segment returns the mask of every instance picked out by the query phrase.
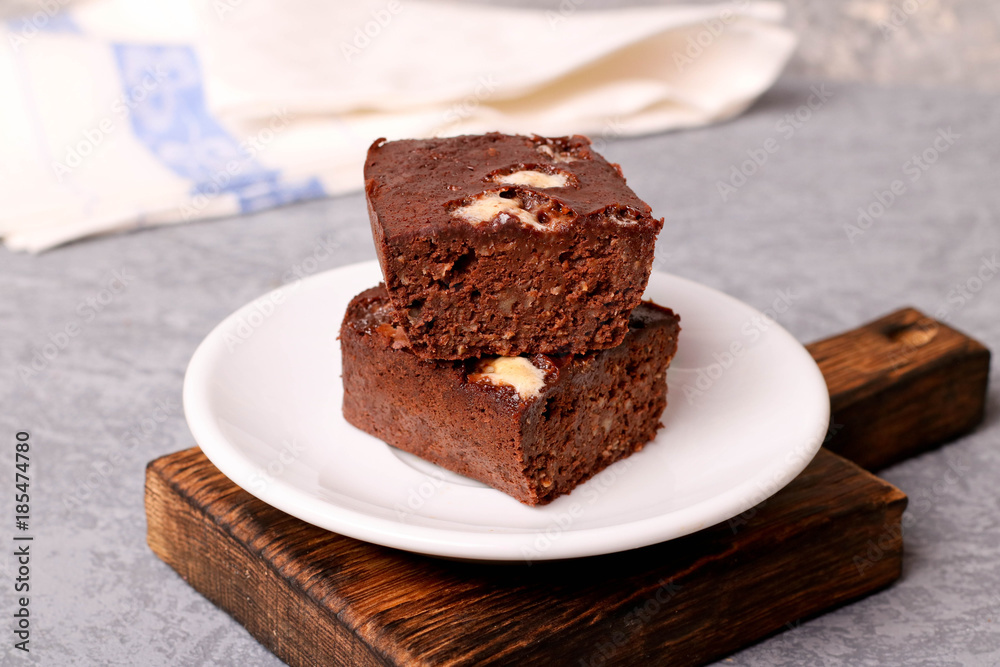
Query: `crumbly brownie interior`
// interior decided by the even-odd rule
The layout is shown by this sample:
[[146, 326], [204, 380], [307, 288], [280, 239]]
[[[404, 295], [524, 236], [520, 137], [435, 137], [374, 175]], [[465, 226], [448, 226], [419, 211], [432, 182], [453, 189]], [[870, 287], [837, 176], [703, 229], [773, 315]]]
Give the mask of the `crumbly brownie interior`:
[[395, 447], [407, 451], [455, 472], [479, 480], [523, 501], [532, 498], [521, 466], [519, 416], [524, 407], [509, 388], [471, 384], [467, 382], [468, 364], [463, 361], [436, 361], [420, 359], [407, 349], [391, 319], [392, 308], [382, 287], [364, 291], [351, 302], [340, 332], [343, 361], [344, 402], [343, 413], [348, 422]]
[[565, 494], [611, 464], [634, 453], [655, 437], [667, 399], [666, 370], [676, 349], [676, 327], [655, 327], [630, 337], [619, 347], [577, 361], [557, 388], [543, 400], [535, 411], [540, 413], [539, 428], [529, 432], [523, 445], [527, 472], [539, 494], [538, 504], [543, 504], [560, 495]]
[[580, 228], [547, 234], [500, 225], [488, 235], [442, 235], [435, 239], [413, 239], [394, 259], [398, 268], [392, 277], [399, 307], [396, 322], [403, 325], [416, 354], [429, 357], [463, 358], [488, 354], [508, 356], [528, 351], [550, 354], [578, 353], [611, 347], [620, 343], [627, 329], [627, 314], [638, 303], [651, 267], [653, 249], [637, 237], [622, 237], [612, 225], [593, 225], [584, 232]]
[[383, 287], [367, 290], [352, 301], [341, 329], [344, 376], [344, 416], [349, 422], [392, 445], [461, 474], [478, 479], [530, 505], [546, 503], [570, 490], [608, 465], [636, 451], [654, 436], [666, 399], [665, 371], [676, 349], [678, 320], [669, 310], [644, 303], [633, 312], [624, 344], [612, 349], [575, 356], [532, 355], [529, 367], [538, 371], [536, 394], [525, 398], [521, 390], [488, 381], [483, 369], [492, 370], [490, 360], [432, 361], [416, 358], [391, 320], [392, 311]]

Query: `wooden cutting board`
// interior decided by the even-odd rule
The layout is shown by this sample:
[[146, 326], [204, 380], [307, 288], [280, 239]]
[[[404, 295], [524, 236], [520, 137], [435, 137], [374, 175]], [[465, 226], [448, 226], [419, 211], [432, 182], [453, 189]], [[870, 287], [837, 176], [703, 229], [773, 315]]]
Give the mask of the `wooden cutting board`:
[[462, 563], [417, 555], [365, 543], [311, 526], [270, 507], [229, 482], [196, 447], [157, 459], [147, 467], [146, 503], [149, 547], [195, 588], [246, 627], [261, 642], [290, 665], [574, 665], [696, 665], [721, 657], [803, 619], [885, 587], [900, 576], [903, 546], [901, 520], [907, 496], [834, 451], [869, 467], [885, 466], [969, 431], [982, 419], [990, 354], [980, 343], [912, 309], [904, 309], [858, 329], [808, 346], [828, 381], [833, 410], [830, 439], [806, 470], [778, 494], [727, 522], [680, 539], [619, 554], [567, 561], [512, 564]]

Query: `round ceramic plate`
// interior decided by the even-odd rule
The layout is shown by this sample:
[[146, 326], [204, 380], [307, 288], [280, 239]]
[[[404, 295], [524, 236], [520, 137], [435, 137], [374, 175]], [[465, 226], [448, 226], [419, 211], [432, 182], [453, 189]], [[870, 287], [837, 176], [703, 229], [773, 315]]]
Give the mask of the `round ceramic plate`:
[[193, 435], [209, 459], [236, 484], [276, 508], [325, 529], [386, 546], [445, 557], [488, 560], [539, 560], [590, 556], [635, 548], [676, 538], [737, 516], [779, 490], [803, 470], [823, 442], [829, 419], [829, 400], [824, 379], [807, 351], [781, 327], [748, 306], [717, 291], [679, 277], [653, 272], [645, 296], [673, 309], [683, 318], [678, 352], [668, 372], [669, 401], [657, 437], [640, 452], [616, 464], [547, 506], [532, 508], [479, 483], [454, 474], [395, 449], [348, 424], [342, 417], [341, 359], [337, 333], [349, 299], [382, 278], [376, 261], [328, 271], [274, 291], [238, 310], [209, 334], [192, 357], [184, 383], [184, 410]]

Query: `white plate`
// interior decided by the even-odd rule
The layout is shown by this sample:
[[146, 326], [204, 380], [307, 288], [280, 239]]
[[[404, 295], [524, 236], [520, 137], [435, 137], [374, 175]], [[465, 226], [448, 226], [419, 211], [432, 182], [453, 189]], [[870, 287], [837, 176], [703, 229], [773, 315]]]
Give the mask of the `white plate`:
[[448, 557], [490, 560], [536, 560], [591, 556], [639, 547], [679, 537], [736, 516], [781, 489], [805, 467], [823, 442], [829, 419], [829, 400], [824, 379], [807, 351], [782, 328], [753, 309], [717, 291], [669, 274], [652, 273], [646, 296], [682, 315], [679, 350], [668, 373], [669, 402], [658, 437], [640, 452], [611, 467], [571, 493], [541, 508], [530, 508], [501, 493], [398, 451], [349, 425], [342, 417], [341, 359], [337, 333], [349, 299], [382, 279], [376, 262], [366, 262], [319, 274], [261, 297], [230, 316], [208, 335], [192, 357], [184, 383], [184, 408], [193, 436], [211, 461], [235, 483], [272, 506], [315, 525], [359, 539], [406, 550]]

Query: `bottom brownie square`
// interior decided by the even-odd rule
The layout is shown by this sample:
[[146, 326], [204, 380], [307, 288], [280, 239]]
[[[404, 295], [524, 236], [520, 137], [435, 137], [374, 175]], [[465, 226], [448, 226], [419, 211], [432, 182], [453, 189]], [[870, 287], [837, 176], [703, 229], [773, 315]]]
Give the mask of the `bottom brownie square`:
[[393, 325], [393, 310], [382, 284], [357, 295], [349, 305], [340, 332], [343, 359], [344, 415], [349, 423], [396, 447], [455, 472], [485, 483], [529, 505], [544, 504], [568, 492], [611, 464], [641, 449], [655, 434], [666, 403], [666, 370], [677, 348], [679, 318], [671, 310], [646, 302], [633, 309], [626, 338], [616, 347], [580, 355], [551, 356], [491, 357], [461, 361], [432, 361], [419, 358], [408, 349], [404, 333]]

